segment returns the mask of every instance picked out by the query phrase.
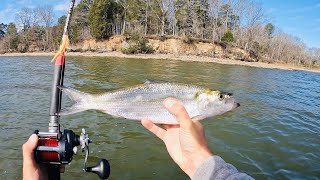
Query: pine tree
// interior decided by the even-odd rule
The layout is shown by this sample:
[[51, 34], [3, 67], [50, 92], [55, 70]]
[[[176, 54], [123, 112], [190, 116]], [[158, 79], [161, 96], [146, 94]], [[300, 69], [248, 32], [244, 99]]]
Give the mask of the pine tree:
[[5, 38], [6, 36], [7, 44], [7, 48], [11, 49], [12, 50], [16, 50], [18, 46], [19, 42], [18, 33], [17, 34], [17, 29], [14, 23], [9, 23], [8, 27], [7, 28], [7, 32]]
[[93, 0], [81, 0], [79, 4], [75, 7], [73, 17], [71, 20], [71, 24], [70, 33], [69, 35], [72, 42], [75, 42], [83, 40], [87, 37], [90, 36], [90, 32], [89, 21], [87, 17], [91, 4], [92, 6]]
[[4, 37], [7, 27], [7, 25], [3, 23], [1, 23], [0, 26], [0, 38]]
[[108, 37], [112, 35], [113, 33], [113, 27], [114, 23], [115, 15], [120, 8], [118, 4], [113, 0], [94, 0], [94, 1], [90, 8], [89, 12], [88, 17], [90, 24], [90, 32], [92, 36], [98, 39], [103, 39]]
[[221, 39], [222, 42], [229, 43], [234, 41], [233, 33], [229, 30], [227, 30], [224, 35]]
[[272, 23], [268, 23], [265, 27], [265, 30], [269, 38], [271, 38], [274, 32], [275, 27], [274, 26]]

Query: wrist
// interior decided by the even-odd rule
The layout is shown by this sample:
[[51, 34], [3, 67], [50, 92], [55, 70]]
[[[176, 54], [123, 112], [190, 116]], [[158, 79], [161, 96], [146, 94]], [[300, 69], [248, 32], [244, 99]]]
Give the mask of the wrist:
[[206, 149], [201, 149], [198, 155], [196, 155], [198, 156], [194, 158], [193, 162], [195, 169], [196, 170], [201, 164], [212, 156], [213, 156], [213, 154], [209, 149], [205, 148]]
[[213, 153], [207, 148], [203, 148], [205, 149], [200, 149], [199, 152], [195, 156], [191, 157], [192, 165], [188, 167], [184, 171], [190, 178], [191, 179], [199, 167], [208, 159], [213, 156]]

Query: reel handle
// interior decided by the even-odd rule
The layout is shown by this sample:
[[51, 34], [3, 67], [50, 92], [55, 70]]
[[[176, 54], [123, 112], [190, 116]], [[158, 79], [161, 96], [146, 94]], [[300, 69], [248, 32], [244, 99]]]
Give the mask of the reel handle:
[[100, 159], [100, 160], [97, 164], [97, 165], [91, 167], [87, 167], [83, 170], [86, 172], [92, 172], [96, 174], [101, 178], [99, 179], [107, 179], [109, 177], [110, 173], [110, 167], [109, 162], [105, 159]]

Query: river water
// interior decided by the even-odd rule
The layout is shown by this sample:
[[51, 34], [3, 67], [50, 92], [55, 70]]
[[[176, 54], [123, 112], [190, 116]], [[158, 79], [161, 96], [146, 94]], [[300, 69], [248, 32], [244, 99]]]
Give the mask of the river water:
[[[257, 179], [316, 179], [320, 177], [320, 74], [300, 71], [289, 71], [207, 63], [158, 60], [107, 58], [71, 57], [67, 61], [65, 77], [65, 85], [90, 93], [100, 93], [139, 84], [147, 79], [160, 80], [198, 85], [214, 89], [232, 92], [237, 100], [241, 103], [241, 107], [232, 112], [202, 121], [204, 126], [209, 144], [215, 154], [219, 155], [226, 161], [236, 166], [240, 171], [245, 172]], [[49, 57], [0, 57], [0, 179], [21, 179], [22, 164], [21, 145], [36, 128], [47, 132], [49, 103], [53, 68]], [[111, 166], [111, 174], [110, 179], [187, 179], [187, 177], [169, 157], [162, 142], [142, 127], [139, 122], [122, 119], [117, 119], [97, 111], [87, 111], [61, 118], [62, 128], [73, 129], [78, 135], [84, 127], [94, 142], [90, 147], [89, 165], [95, 164], [100, 157], [109, 159]], [[97, 179], [96, 175], [82, 173], [82, 166], [84, 155], [80, 152], [66, 169], [66, 173], [62, 174], [62, 179]], [[63, 106], [70, 105], [70, 101], [64, 96]]]

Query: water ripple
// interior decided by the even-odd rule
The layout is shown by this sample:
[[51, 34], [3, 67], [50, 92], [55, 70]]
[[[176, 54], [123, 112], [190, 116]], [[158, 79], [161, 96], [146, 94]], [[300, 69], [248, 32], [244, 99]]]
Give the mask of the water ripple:
[[[145, 79], [150, 79], [193, 84], [215, 89], [232, 92], [242, 106], [235, 111], [203, 121], [209, 143], [215, 153], [221, 156], [228, 162], [234, 165], [241, 171], [245, 172], [258, 179], [319, 179], [320, 165], [320, 75], [316, 73], [253, 68], [240, 66], [207, 63], [152, 60], [108, 58], [74, 58], [68, 59], [67, 66], [65, 85], [90, 93], [101, 93], [142, 83]], [[52, 66], [48, 57], [0, 57], [0, 115], [1, 150], [2, 158], [0, 162], [0, 179], [21, 178], [21, 145], [35, 128], [42, 130], [47, 130], [49, 102], [51, 87]], [[97, 111], [88, 111], [61, 118], [62, 128], [70, 128], [79, 134], [81, 128], [85, 128], [94, 141], [91, 147], [92, 154], [88, 164], [94, 164], [99, 158], [104, 157], [109, 159], [112, 167], [112, 177], [116, 179], [183, 179], [187, 178], [171, 160], [166, 151], [164, 144], [143, 128], [139, 122], [117, 119]], [[80, 173], [84, 157], [77, 155], [62, 178], [67, 179], [84, 178]], [[63, 105], [67, 106], [72, 103], [63, 96]], [[88, 175], [89, 180], [97, 177]], [[166, 174], [163, 178], [158, 174]]]

